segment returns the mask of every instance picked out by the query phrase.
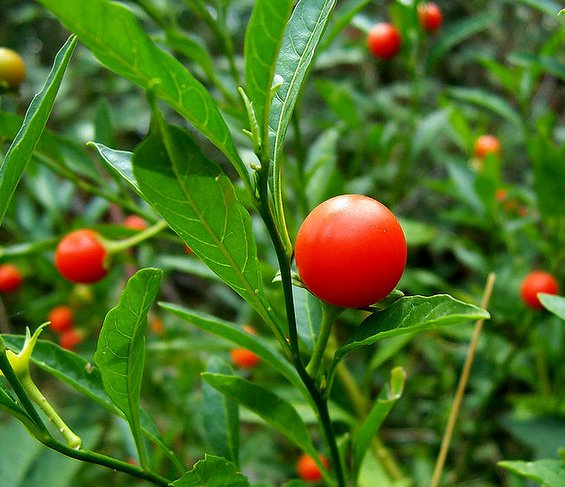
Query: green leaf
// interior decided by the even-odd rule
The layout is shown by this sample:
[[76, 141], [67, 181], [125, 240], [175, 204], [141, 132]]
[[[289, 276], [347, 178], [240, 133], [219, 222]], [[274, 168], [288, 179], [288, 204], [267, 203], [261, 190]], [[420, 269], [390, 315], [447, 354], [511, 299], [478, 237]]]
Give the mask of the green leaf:
[[90, 0], [86, 2], [77, 2], [73, 0], [40, 0], [70, 31], [74, 32], [102, 63], [119, 75], [154, 93], [192, 124], [224, 153], [232, 163], [246, 185], [250, 185], [248, 172], [236, 150], [229, 130], [219, 111], [215, 101], [206, 89], [180, 62], [157, 46], [139, 24], [133, 13], [122, 5], [105, 0]]
[[312, 456], [317, 458], [317, 452], [312, 442], [307, 428], [301, 417], [292, 405], [269, 390], [236, 376], [230, 376], [215, 374], [203, 373], [202, 376], [204, 380], [217, 389], [259, 416], [276, 430], [285, 436], [305, 452]]
[[450, 112], [450, 108], [436, 111], [422, 118], [418, 123], [415, 133], [411, 138], [410, 153], [410, 157], [413, 159], [417, 159], [425, 148], [434, 148], [438, 138], [445, 132], [449, 122]]
[[[555, 17], [559, 13], [562, 8], [561, 2], [557, 2], [552, 0], [516, 0], [519, 2], [529, 6], [530, 7], [538, 10], [546, 14], [551, 17]], [[557, 18], [554, 20], [559, 21]]]
[[314, 345], [319, 334], [320, 325], [322, 320], [322, 305], [320, 300], [304, 288], [293, 286], [293, 294], [294, 298], [297, 327], [298, 334], [311, 352], [314, 349]]
[[21, 422], [28, 426], [33, 427], [33, 422], [24, 409], [16, 402], [5, 388], [4, 383], [0, 380], [0, 410], [3, 410], [13, 416]]
[[[239, 465], [239, 411], [237, 403], [206, 383], [202, 384], [202, 405], [203, 425], [206, 438], [213, 454], [227, 459], [237, 466]], [[212, 373], [216, 373], [228, 375], [233, 374], [231, 368], [217, 357], [213, 357], [208, 364], [207, 372]]]
[[219, 167], [205, 156], [187, 132], [177, 127], [171, 126], [165, 128], [166, 144], [154, 136], [148, 137], [137, 149], [133, 157], [134, 173], [140, 187], [147, 200], [181, 238], [205, 264], [244, 299], [253, 306], [262, 317], [270, 323], [275, 322], [265, 298], [250, 215], [237, 199], [232, 183]]
[[190, 310], [181, 306], [171, 303], [158, 303], [162, 308], [170, 312], [205, 331], [221, 337], [237, 345], [248, 349], [257, 355], [266, 363], [274, 368], [300, 391], [307, 395], [304, 387], [296, 371], [278, 352], [255, 336], [244, 331], [237, 325], [203, 313]]
[[324, 38], [323, 44], [321, 49], [325, 49], [342, 30], [348, 26], [353, 18], [371, 2], [371, 0], [349, 0], [345, 2], [340, 2], [340, 7], [335, 13], [333, 22]]
[[124, 414], [130, 426], [140, 457], [141, 463], [144, 467], [146, 460], [142, 441], [140, 417], [140, 399], [142, 378], [145, 359], [145, 335], [147, 324], [147, 314], [157, 294], [162, 276], [162, 271], [158, 269], [148, 268], [140, 270], [130, 278], [120, 297], [118, 304], [107, 313], [99, 336], [97, 348], [94, 359], [100, 370], [104, 387], [111, 400]]
[[337, 160], [337, 144], [340, 133], [337, 129], [331, 128], [322, 133], [314, 142], [308, 152], [306, 163], [305, 173], [306, 181], [305, 180], [306, 187], [305, 192], [308, 198], [309, 208], [313, 208], [328, 198], [330, 186], [335, 179]]
[[442, 294], [428, 297], [424, 296], [415, 296], [403, 297], [394, 302], [391, 306], [366, 318], [347, 342], [335, 353], [334, 361], [340, 360], [343, 356], [351, 351], [374, 343], [384, 338], [401, 335], [407, 333], [420, 332], [479, 319], [486, 319], [490, 317], [487, 311], [474, 305], [468, 304], [458, 300], [446, 294]]
[[75, 37], [71, 36], [57, 54], [52, 68], [41, 90], [33, 99], [25, 115], [23, 124], [8, 150], [0, 166], [0, 224], [3, 219], [11, 199], [22, 176], [26, 166], [33, 153], [34, 149], [42, 134], [54, 104], [57, 93], [77, 42]]
[[544, 293], [540, 293], [538, 296], [540, 301], [545, 308], [560, 318], [565, 320], [565, 297], [548, 294]]
[[491, 13], [484, 13], [486, 14], [476, 16], [457, 22], [452, 23], [444, 28], [437, 39], [430, 48], [427, 60], [428, 69], [430, 69], [454, 47], [465, 40], [497, 23], [499, 19]]
[[247, 95], [252, 102], [261, 131], [261, 137], [265, 136], [263, 130], [267, 128], [271, 98], [271, 89], [275, 72], [276, 61], [283, 38], [286, 26], [296, 0], [279, 0], [275, 3], [271, 0], [256, 0], [254, 5], [250, 20], [246, 30], [244, 47], [245, 77], [247, 85]]
[[246, 477], [240, 473], [235, 465], [224, 458], [206, 454], [204, 459], [199, 461], [195, 464], [193, 469], [185, 474], [179, 479], [170, 484], [175, 487], [248, 487], [250, 484]]
[[521, 461], [499, 461], [497, 465], [523, 477], [533, 480], [541, 484], [542, 487], [563, 487], [565, 480], [565, 462], [557, 460], [544, 459], [531, 462]]
[[356, 472], [358, 472], [362, 464], [365, 455], [370, 444], [397, 400], [401, 397], [406, 377], [405, 371], [400, 367], [396, 367], [391, 372], [391, 382], [387, 384], [375, 402], [369, 414], [354, 436], [353, 448], [355, 457]]
[[[37, 340], [31, 359], [33, 364], [60, 380], [113, 413], [123, 417], [124, 413], [110, 400], [104, 389], [99, 369], [90, 362], [78, 354], [65, 350], [53, 342], [42, 340]], [[160, 437], [159, 433], [148, 415], [142, 411], [141, 420], [143, 432], [166, 453], [168, 457], [179, 469], [184, 470], [184, 468], [170, 449]], [[21, 335], [2, 335], [7, 346], [17, 354], [21, 350], [25, 337]]]
[[133, 174], [133, 168], [132, 161], [133, 153], [109, 148], [102, 144], [94, 142], [90, 142], [88, 145], [94, 148], [109, 168], [124, 179], [135, 193], [141, 196], [141, 191]]
[[300, 0], [296, 6], [289, 21], [285, 32], [275, 70], [276, 76], [281, 78], [281, 85], [274, 95], [269, 116], [269, 142], [273, 164], [270, 182], [274, 203], [275, 218], [282, 232], [286, 228], [283, 207], [281, 182], [282, 174], [282, 159], [284, 143], [288, 127], [299, 95], [313, 62], [316, 53], [337, 0]]

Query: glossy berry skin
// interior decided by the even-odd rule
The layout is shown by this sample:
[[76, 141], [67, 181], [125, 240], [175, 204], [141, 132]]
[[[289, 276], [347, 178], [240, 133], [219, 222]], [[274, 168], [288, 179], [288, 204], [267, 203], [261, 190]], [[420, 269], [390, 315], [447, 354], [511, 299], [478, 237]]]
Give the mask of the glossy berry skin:
[[377, 58], [385, 60], [393, 58], [399, 50], [402, 42], [401, 37], [397, 29], [392, 24], [386, 23], [378, 23], [370, 29], [367, 35], [367, 46], [372, 55]]
[[73, 310], [68, 306], [64, 305], [60, 305], [53, 308], [49, 311], [48, 316], [48, 321], [50, 321], [50, 327], [53, 332], [60, 333], [66, 331], [73, 327], [74, 315]]
[[542, 309], [543, 307], [537, 295], [539, 293], [558, 294], [559, 290], [558, 282], [554, 276], [544, 271], [537, 270], [529, 273], [522, 281], [520, 289], [520, 294], [523, 301], [528, 307], [535, 309]]
[[418, 10], [418, 16], [420, 24], [425, 31], [432, 32], [437, 31], [441, 26], [443, 22], [443, 16], [441, 10], [437, 4], [433, 2], [428, 2], [419, 5]]
[[7, 263], [0, 265], [0, 293], [8, 293], [13, 292], [19, 289], [23, 283], [23, 279], [22, 275], [20, 271], [16, 266], [12, 264]]
[[79, 331], [74, 328], [69, 328], [71, 329], [66, 330], [59, 334], [59, 344], [61, 347], [71, 351], [75, 349], [77, 345], [83, 341], [83, 335]]
[[501, 151], [501, 146], [498, 138], [490, 134], [486, 134], [479, 137], [475, 142], [474, 148], [475, 156], [481, 159], [485, 157], [490, 154], [500, 155]]
[[130, 215], [124, 219], [123, 225], [128, 228], [140, 231], [145, 230], [148, 226], [146, 221], [141, 217], [137, 215]]
[[25, 78], [25, 65], [23, 60], [18, 53], [8, 48], [0, 47], [0, 89], [3, 85], [11, 90], [17, 88]]
[[230, 355], [233, 363], [236, 367], [241, 368], [252, 368], [259, 364], [261, 360], [259, 356], [249, 350], [245, 348], [238, 348], [230, 350]]
[[399, 222], [391, 211], [378, 201], [366, 196], [351, 194], [334, 197], [320, 204], [305, 219], [297, 235], [295, 247], [296, 266], [302, 282], [309, 291], [324, 301], [339, 307], [356, 308], [364, 308], [381, 300], [393, 290], [402, 276], [406, 264], [407, 248], [405, 237]]
[[[312, 457], [306, 454], [302, 454], [299, 458], [296, 466], [299, 477], [303, 480], [307, 482], [316, 482], [322, 480], [322, 474], [318, 466], [315, 462]], [[329, 469], [329, 462], [324, 456], [320, 454], [319, 456], [320, 460], [325, 467]]]
[[95, 231], [88, 229], [79, 229], [68, 234], [62, 239], [57, 247], [55, 254], [55, 265], [60, 274], [70, 281], [77, 283], [95, 283], [104, 277], [107, 272], [104, 263], [107, 253], [106, 249], [99, 239], [99, 235]]

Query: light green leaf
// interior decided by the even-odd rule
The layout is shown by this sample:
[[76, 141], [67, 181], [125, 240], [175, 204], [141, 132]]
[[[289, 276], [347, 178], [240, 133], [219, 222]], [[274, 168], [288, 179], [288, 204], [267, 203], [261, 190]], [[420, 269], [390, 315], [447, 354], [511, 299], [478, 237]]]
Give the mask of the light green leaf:
[[427, 297], [423, 296], [413, 296], [403, 297], [397, 300], [389, 307], [366, 318], [351, 337], [335, 354], [334, 360], [338, 361], [346, 354], [363, 346], [371, 345], [384, 338], [401, 335], [407, 333], [420, 332], [479, 319], [486, 319], [490, 317], [487, 311], [474, 305], [468, 304], [458, 300], [446, 294]]
[[26, 166], [33, 153], [34, 149], [42, 134], [54, 104], [57, 93], [77, 42], [75, 37], [71, 36], [57, 54], [52, 68], [41, 90], [33, 99], [25, 115], [23, 124], [9, 148], [0, 166], [0, 224], [3, 219], [11, 199], [22, 176]]
[[[552, 0], [516, 0], [519, 2], [529, 6], [530, 7], [538, 10], [546, 14], [551, 17], [555, 17], [559, 14], [562, 7], [561, 2], [557, 2]], [[560, 20], [556, 18], [556, 22]]]
[[521, 476], [538, 482], [543, 487], [562, 487], [565, 483], [565, 462], [557, 460], [544, 459], [531, 462], [521, 461], [499, 461], [497, 465]]
[[205, 264], [244, 299], [253, 306], [262, 317], [270, 323], [274, 322], [271, 309], [265, 298], [250, 215], [237, 199], [232, 183], [219, 167], [205, 156], [187, 132], [175, 126], [165, 126], [166, 143], [153, 136], [148, 137], [137, 149], [133, 157], [134, 175], [147, 201]]
[[301, 417], [292, 405], [269, 390], [236, 376], [205, 373], [201, 375], [205, 381], [259, 416], [280, 433], [286, 437], [305, 452], [312, 456], [317, 458], [317, 452], [312, 442], [307, 428]]
[[355, 464], [356, 472], [358, 473], [370, 444], [394, 405], [401, 396], [403, 391], [406, 375], [405, 371], [400, 367], [396, 367], [391, 372], [391, 381], [385, 387], [375, 402], [369, 414], [354, 436], [353, 448], [355, 457]]
[[129, 185], [133, 191], [140, 195], [141, 195], [141, 191], [134, 177], [133, 172], [132, 160], [133, 154], [130, 152], [112, 149], [102, 144], [94, 142], [87, 144], [95, 149], [109, 168], [124, 179]]
[[518, 127], [521, 127], [521, 120], [519, 115], [513, 107], [501, 97], [485, 91], [481, 89], [471, 88], [451, 88], [448, 92], [453, 97], [461, 101], [479, 106], [486, 109], [499, 116]]
[[269, 117], [269, 141], [273, 166], [270, 182], [274, 203], [275, 218], [281, 231], [284, 233], [286, 227], [283, 210], [282, 191], [281, 185], [283, 149], [287, 131], [298, 97], [308, 74], [337, 0], [300, 0], [296, 6], [289, 21], [285, 32], [275, 70], [276, 76], [281, 78], [281, 85], [276, 92], [272, 101], [271, 110]]
[[250, 185], [248, 172], [236, 150], [229, 130], [219, 111], [215, 101], [206, 89], [180, 62], [157, 46], [139, 24], [133, 13], [121, 4], [104, 0], [93, 0], [77, 2], [73, 0], [40, 0], [70, 31], [74, 32], [102, 63], [121, 76], [154, 93], [192, 124], [223, 152], [232, 163], [246, 185]]
[[256, 0], [254, 5], [250, 20], [246, 29], [244, 48], [245, 76], [247, 87], [247, 94], [253, 105], [260, 128], [262, 138], [268, 124], [269, 110], [271, 99], [271, 89], [275, 72], [276, 61], [283, 38], [286, 26], [296, 0], [279, 0], [275, 3], [271, 0]]
[[94, 359], [100, 370], [104, 387], [111, 400], [124, 414], [129, 424], [143, 465], [146, 460], [141, 434], [140, 411], [140, 402], [141, 386], [145, 357], [145, 333], [147, 325], [147, 314], [157, 294], [162, 276], [162, 271], [158, 269], [148, 268], [139, 270], [128, 282], [120, 297], [118, 304], [107, 313], [99, 336], [97, 348]]
[[283, 376], [300, 391], [307, 396], [306, 391], [295, 369], [278, 352], [255, 336], [243, 331], [240, 326], [200, 312], [193, 311], [178, 305], [171, 303], [158, 303], [162, 308], [172, 313], [203, 330], [225, 339], [237, 345], [248, 349], [260, 357], [263, 361], [271, 366]]
[[239, 472], [236, 466], [224, 458], [206, 454], [204, 459], [199, 461], [195, 464], [193, 469], [185, 474], [179, 479], [170, 484], [175, 487], [249, 487], [249, 482], [246, 477]]
[[544, 293], [540, 293], [538, 296], [540, 301], [545, 308], [560, 318], [565, 320], [565, 297], [548, 294]]
[[304, 288], [293, 286], [293, 292], [298, 335], [304, 342], [309, 350], [312, 351], [317, 338], [319, 334], [320, 325], [322, 320], [322, 305], [320, 300]]
[[306, 163], [306, 182], [306, 194], [308, 198], [309, 208], [313, 208], [323, 201], [328, 198], [329, 190], [330, 186], [335, 179], [336, 174], [337, 156], [337, 144], [340, 133], [337, 129], [331, 128], [322, 133], [314, 142], [308, 152]]
[[450, 109], [444, 109], [442, 110], [438, 110], [422, 118], [418, 123], [415, 133], [411, 138], [410, 153], [410, 157], [416, 160], [425, 148], [433, 148], [437, 142], [437, 139], [441, 134], [446, 132], [446, 128], [448, 125], [450, 114]]
[[[202, 383], [202, 411], [204, 432], [212, 453], [227, 459], [237, 466], [239, 465], [239, 409], [237, 403], [206, 383]], [[217, 357], [212, 357], [208, 365], [207, 372], [228, 375], [233, 374], [231, 368]]]

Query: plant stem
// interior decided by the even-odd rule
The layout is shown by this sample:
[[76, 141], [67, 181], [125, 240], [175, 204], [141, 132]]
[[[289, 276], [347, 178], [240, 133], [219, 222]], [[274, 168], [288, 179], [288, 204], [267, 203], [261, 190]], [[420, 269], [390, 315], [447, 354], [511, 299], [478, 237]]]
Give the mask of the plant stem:
[[[438, 487], [440, 479], [453, 433], [461, 406], [472, 365], [477, 348], [479, 339], [482, 329], [484, 323], [484, 319], [480, 319], [476, 323], [474, 328], [465, 363], [461, 374], [443, 438], [430, 485], [430, 487]], [[495, 273], [490, 273], [487, 280], [481, 304], [481, 308], [487, 308], [490, 300], [495, 279]]]
[[161, 220], [148, 228], [128, 238], [118, 241], [104, 241], [109, 254], [117, 253], [134, 246], [152, 237], [168, 227], [168, 222]]
[[322, 319], [319, 334], [312, 357], [306, 369], [310, 376], [315, 379], [319, 376], [321, 366], [332, 330], [332, 326], [336, 317], [342, 310], [341, 308], [337, 308], [325, 303], [323, 304]]

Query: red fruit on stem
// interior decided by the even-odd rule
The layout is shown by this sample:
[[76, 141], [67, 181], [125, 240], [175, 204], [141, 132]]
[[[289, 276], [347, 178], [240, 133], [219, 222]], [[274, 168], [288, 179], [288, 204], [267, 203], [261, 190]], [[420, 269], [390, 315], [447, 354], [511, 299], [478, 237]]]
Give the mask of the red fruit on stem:
[[536, 270], [529, 273], [522, 281], [520, 289], [520, 294], [523, 301], [528, 307], [535, 309], [542, 309], [543, 307], [538, 297], [538, 293], [558, 294], [559, 290], [559, 285], [555, 277], [548, 272]]
[[433, 2], [429, 2], [418, 5], [418, 15], [420, 24], [424, 30], [429, 32], [433, 32], [439, 29], [443, 22], [443, 16], [441, 10], [437, 4]]
[[20, 288], [23, 282], [23, 277], [19, 269], [15, 265], [8, 263], [0, 265], [0, 293], [8, 293], [13, 292]]
[[140, 231], [145, 230], [148, 226], [147, 222], [141, 217], [137, 215], [130, 215], [124, 219], [123, 225], [128, 228]]
[[75, 349], [77, 345], [83, 341], [83, 335], [79, 331], [74, 328], [69, 329], [64, 331], [59, 335], [59, 342], [60, 346], [66, 349], [71, 351]]
[[60, 274], [70, 281], [77, 283], [93, 283], [99, 281], [108, 273], [105, 264], [107, 253], [105, 246], [101, 243], [99, 234], [92, 230], [88, 229], [79, 229], [68, 234], [62, 239], [57, 247], [55, 254], [55, 265]]
[[57, 333], [60, 333], [69, 329], [73, 327], [74, 316], [74, 312], [69, 306], [65, 305], [61, 305], [53, 308], [49, 311], [48, 316], [48, 321], [50, 321], [50, 329]]
[[498, 138], [490, 134], [486, 134], [479, 137], [475, 142], [474, 150], [475, 152], [475, 156], [482, 159], [483, 158], [490, 154], [500, 155], [501, 151], [501, 146]]
[[375, 25], [368, 32], [366, 41], [368, 48], [374, 57], [385, 60], [393, 58], [399, 50], [402, 42], [401, 37], [397, 29], [391, 24], [382, 22]]
[[[307, 482], [316, 482], [322, 479], [322, 474], [318, 466], [312, 457], [304, 453], [298, 458], [297, 464], [297, 470], [299, 477], [303, 480]], [[326, 469], [329, 468], [329, 463], [327, 459], [321, 454], [319, 454], [319, 458], [322, 463]]]

